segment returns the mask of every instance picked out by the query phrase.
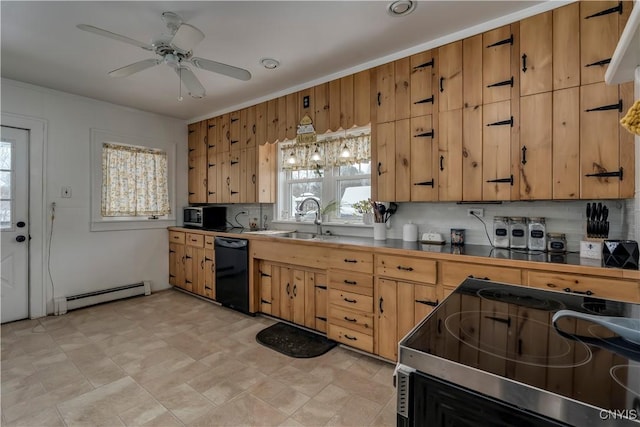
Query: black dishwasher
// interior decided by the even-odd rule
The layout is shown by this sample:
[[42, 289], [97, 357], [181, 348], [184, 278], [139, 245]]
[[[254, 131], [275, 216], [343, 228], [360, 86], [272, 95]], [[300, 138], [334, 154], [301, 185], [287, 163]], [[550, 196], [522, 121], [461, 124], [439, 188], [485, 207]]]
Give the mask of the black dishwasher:
[[248, 241], [244, 239], [240, 239], [221, 237], [215, 237], [216, 300], [224, 306], [249, 314], [248, 254]]

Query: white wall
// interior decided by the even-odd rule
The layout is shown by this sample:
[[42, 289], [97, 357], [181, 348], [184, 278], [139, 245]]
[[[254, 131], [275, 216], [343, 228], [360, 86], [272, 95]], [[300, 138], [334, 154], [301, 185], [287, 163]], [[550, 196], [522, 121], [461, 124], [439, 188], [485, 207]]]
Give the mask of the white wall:
[[[57, 203], [51, 251], [51, 271], [56, 297], [92, 291], [142, 280], [151, 280], [154, 291], [168, 287], [168, 241], [166, 229], [98, 232], [90, 232], [90, 128], [96, 128], [124, 135], [167, 140], [176, 142], [176, 201], [178, 224], [182, 223], [182, 206], [187, 205], [187, 142], [186, 123], [182, 120], [153, 114], [10, 80], [2, 79], [2, 112], [22, 115], [46, 120], [48, 124], [46, 147], [46, 169], [45, 184], [47, 213], [52, 202]], [[50, 314], [53, 308], [51, 286], [47, 276], [47, 310]], [[61, 186], [71, 186], [72, 198], [61, 198]], [[52, 222], [48, 221], [47, 240]]]

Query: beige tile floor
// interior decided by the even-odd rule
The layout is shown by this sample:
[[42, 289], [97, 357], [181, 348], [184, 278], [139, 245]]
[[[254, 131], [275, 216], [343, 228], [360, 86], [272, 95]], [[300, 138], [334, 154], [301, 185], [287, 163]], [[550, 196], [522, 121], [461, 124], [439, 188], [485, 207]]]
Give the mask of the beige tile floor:
[[392, 380], [393, 365], [337, 346], [321, 357], [306, 359], [289, 358], [256, 343], [255, 334], [275, 321], [264, 317], [250, 317], [172, 290], [143, 297], [77, 310], [62, 316], [16, 322], [1, 326], [1, 394], [2, 426], [116, 426], [127, 425], [180, 426], [395, 426], [395, 396]]

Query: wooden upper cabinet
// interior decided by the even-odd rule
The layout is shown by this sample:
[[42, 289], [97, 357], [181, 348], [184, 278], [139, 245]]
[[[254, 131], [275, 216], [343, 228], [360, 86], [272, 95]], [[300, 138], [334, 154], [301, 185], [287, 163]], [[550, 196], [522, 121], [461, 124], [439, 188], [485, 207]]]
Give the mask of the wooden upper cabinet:
[[231, 136], [230, 127], [230, 116], [228, 113], [218, 117], [217, 129], [216, 133], [217, 137], [217, 149], [218, 153], [224, 152], [228, 152], [231, 146], [230, 141]]
[[227, 152], [222, 153], [218, 153], [216, 166], [219, 170], [218, 175], [219, 178], [217, 186], [217, 203], [230, 203], [230, 184], [231, 180], [230, 173], [230, 152]]
[[522, 96], [551, 91], [553, 86], [553, 44], [552, 32], [553, 28], [552, 20], [553, 12], [546, 12], [520, 21], [520, 95]]
[[229, 114], [229, 144], [230, 150], [238, 150], [241, 148], [240, 139], [241, 130], [240, 111], [236, 111]]
[[255, 203], [257, 194], [257, 162], [256, 155], [257, 149], [252, 147], [241, 150], [240, 155], [240, 203]]
[[512, 118], [510, 101], [503, 101], [491, 104], [484, 104], [483, 109], [483, 146], [482, 177], [483, 185], [482, 200], [510, 200], [513, 183], [513, 173], [511, 169], [511, 127], [509, 123]]
[[377, 125], [375, 138], [377, 163], [371, 174], [376, 174], [377, 184], [377, 192], [376, 199], [384, 201], [395, 201], [395, 126], [395, 122], [388, 122]]
[[396, 65], [392, 62], [376, 67], [375, 72], [375, 92], [371, 95], [375, 97], [374, 102], [375, 114], [377, 123], [384, 123], [392, 121], [396, 119], [395, 114], [396, 109], [395, 96], [395, 82], [394, 78], [395, 74], [394, 69]]
[[520, 98], [520, 115], [521, 119], [520, 136], [520, 160], [519, 164], [520, 178], [520, 199], [529, 200], [552, 199], [552, 92], [547, 92]]
[[[552, 19], [553, 23], [553, 68], [553, 90], [558, 90], [571, 87], [576, 87], [580, 85], [580, 76], [581, 72], [580, 59], [580, 1], [552, 10], [553, 15]], [[524, 34], [521, 27], [521, 33], [524, 40]]]
[[285, 131], [285, 135], [286, 139], [290, 140], [294, 140], [296, 137], [299, 120], [297, 108], [297, 99], [298, 101], [297, 93], [292, 93], [285, 96], [286, 110]]
[[218, 132], [219, 118], [212, 118], [207, 121], [207, 168], [207, 203], [218, 203], [217, 194], [219, 182], [219, 170], [217, 166], [218, 144], [219, 139], [218, 136]]
[[457, 110], [445, 111], [440, 112], [438, 116], [439, 121], [438, 132], [438, 152], [437, 156], [438, 184], [438, 200], [443, 201], [458, 201], [462, 200], [463, 172], [463, 130], [462, 123], [463, 119], [462, 108]]
[[394, 61], [395, 109], [395, 120], [401, 120], [411, 117], [411, 62], [409, 57]]
[[437, 141], [435, 134], [433, 119], [431, 115], [427, 115], [410, 119], [411, 142], [411, 201], [433, 201], [437, 200], [437, 189], [435, 180], [434, 161], [434, 152], [437, 152]]
[[276, 143], [271, 143], [258, 146], [258, 162], [257, 160], [258, 170], [257, 174], [258, 176], [257, 191], [258, 203], [275, 203], [276, 199], [276, 178], [277, 172]]
[[330, 129], [329, 125], [330, 115], [329, 84], [330, 83], [324, 83], [314, 87], [314, 95], [315, 119], [314, 128], [318, 134], [324, 134]]
[[190, 124], [188, 128], [188, 197], [189, 203], [206, 203], [207, 199], [206, 189], [207, 191], [207, 120], [201, 122]]
[[511, 90], [514, 85], [514, 77], [511, 67], [511, 59], [514, 46], [514, 35], [510, 24], [482, 34], [484, 47], [482, 59], [483, 97], [483, 104], [487, 104], [510, 99], [511, 97]]
[[483, 87], [482, 60], [484, 48], [481, 34], [462, 40], [463, 58], [463, 90], [462, 149], [462, 201], [482, 201], [482, 190], [483, 186], [482, 175], [482, 167], [483, 155], [482, 150], [483, 140], [482, 103]]
[[552, 199], [578, 199], [580, 195], [580, 93], [579, 86], [565, 89], [554, 91], [553, 98], [552, 141], [552, 170], [553, 180]]
[[240, 144], [239, 148], [243, 149], [256, 146], [256, 106], [252, 106], [241, 110], [240, 115]]
[[311, 118], [313, 123], [315, 123], [314, 98], [314, 88], [309, 88], [298, 92], [298, 121], [302, 120], [306, 114]]
[[267, 102], [263, 102], [255, 106], [256, 112], [256, 117], [255, 121], [256, 125], [256, 130], [255, 135], [256, 145], [264, 145], [267, 141]]
[[620, 165], [619, 127], [618, 119], [621, 102], [617, 85], [611, 86], [601, 82], [580, 87], [580, 124], [581, 194], [582, 199], [612, 199], [619, 198], [619, 184], [624, 179], [633, 179], [633, 175], [625, 174]]
[[335, 132], [340, 128], [340, 123], [341, 117], [340, 110], [341, 100], [340, 79], [336, 79], [328, 83], [329, 87], [329, 118], [328, 129]]
[[267, 128], [266, 139], [268, 143], [272, 143], [276, 142], [278, 138], [279, 126], [279, 119], [278, 115], [279, 111], [278, 106], [279, 99], [278, 98], [267, 101], [267, 113], [266, 120]]
[[240, 160], [241, 152], [239, 151], [231, 151], [229, 157], [229, 168], [228, 166], [229, 174], [228, 184], [229, 186], [229, 203], [239, 203], [241, 195], [241, 164]]
[[617, 1], [580, 1], [580, 44], [581, 66], [581, 85], [585, 85], [603, 81], [606, 69], [616, 47], [619, 36], [618, 23], [622, 8], [630, 5]]
[[353, 98], [354, 120], [354, 126], [367, 126], [371, 121], [371, 116], [370, 112], [371, 108], [371, 100], [370, 96], [371, 92], [370, 70], [364, 70], [353, 75]]
[[218, 117], [207, 120], [207, 130], [206, 128], [207, 136], [207, 147], [208, 153], [212, 153], [214, 154], [218, 152], [218, 139], [219, 141], [218, 134]]
[[458, 41], [438, 48], [438, 57], [439, 61], [438, 65], [439, 75], [437, 85], [437, 90], [439, 93], [439, 111], [451, 111], [463, 108], [463, 41]]
[[417, 117], [432, 114], [436, 100], [436, 95], [433, 83], [435, 72], [436, 62], [432, 51], [428, 51], [410, 56], [410, 117]]
[[354, 126], [354, 81], [353, 74], [340, 78], [340, 128], [347, 130]]

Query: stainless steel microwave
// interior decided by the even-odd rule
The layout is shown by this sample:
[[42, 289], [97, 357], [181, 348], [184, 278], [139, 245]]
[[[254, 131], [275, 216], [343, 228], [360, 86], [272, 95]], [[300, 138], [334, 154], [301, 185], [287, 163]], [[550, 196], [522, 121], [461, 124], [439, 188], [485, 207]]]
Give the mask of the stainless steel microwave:
[[201, 206], [195, 207], [191, 206], [183, 208], [183, 222], [184, 226], [206, 229], [222, 229], [226, 227], [226, 206]]

